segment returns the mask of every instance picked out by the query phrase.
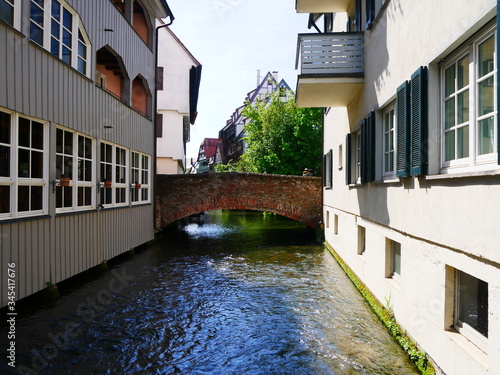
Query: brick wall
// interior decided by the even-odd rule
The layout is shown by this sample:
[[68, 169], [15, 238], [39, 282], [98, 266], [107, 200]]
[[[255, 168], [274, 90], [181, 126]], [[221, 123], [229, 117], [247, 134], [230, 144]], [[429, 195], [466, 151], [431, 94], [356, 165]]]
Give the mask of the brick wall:
[[320, 177], [287, 176], [279, 175], [240, 173], [214, 173], [216, 174], [162, 175], [156, 176], [156, 225], [161, 228], [185, 217], [202, 212], [219, 209], [243, 209], [272, 212], [304, 223], [315, 228], [320, 224], [322, 212], [322, 182]]

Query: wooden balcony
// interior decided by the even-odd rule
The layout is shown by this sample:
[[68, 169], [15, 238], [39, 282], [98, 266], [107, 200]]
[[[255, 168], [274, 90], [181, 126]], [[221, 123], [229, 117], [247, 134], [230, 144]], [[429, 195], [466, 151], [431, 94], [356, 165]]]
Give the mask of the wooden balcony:
[[347, 12], [349, 4], [353, 1], [351, 0], [296, 0], [296, 9], [297, 13], [328, 13], [343, 12]]
[[296, 64], [296, 69], [300, 69], [297, 83], [296, 102], [299, 107], [346, 107], [363, 86], [364, 78], [364, 34], [360, 32], [352, 33], [341, 33], [309, 34], [299, 34]]

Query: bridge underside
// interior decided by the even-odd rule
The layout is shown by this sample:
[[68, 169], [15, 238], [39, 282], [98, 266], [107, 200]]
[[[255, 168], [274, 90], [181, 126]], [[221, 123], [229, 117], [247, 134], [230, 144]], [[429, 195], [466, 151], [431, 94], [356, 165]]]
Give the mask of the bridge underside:
[[267, 201], [253, 197], [236, 196], [231, 197], [215, 198], [216, 197], [195, 201], [191, 201], [187, 204], [174, 207], [165, 207], [161, 209], [161, 218], [160, 227], [164, 227], [186, 217], [196, 214], [208, 211], [224, 209], [231, 210], [250, 210], [275, 213], [280, 215], [305, 224], [313, 228], [318, 228], [320, 223], [321, 217], [309, 217], [300, 211], [300, 207], [284, 203], [276, 205], [269, 204]]
[[157, 227], [162, 228], [186, 217], [206, 211], [224, 209], [261, 211], [274, 213], [303, 223], [313, 228], [318, 228], [321, 222], [322, 214], [322, 189], [321, 178], [315, 177], [288, 176], [241, 173], [219, 173], [215, 174], [191, 175], [156, 175], [156, 203]]

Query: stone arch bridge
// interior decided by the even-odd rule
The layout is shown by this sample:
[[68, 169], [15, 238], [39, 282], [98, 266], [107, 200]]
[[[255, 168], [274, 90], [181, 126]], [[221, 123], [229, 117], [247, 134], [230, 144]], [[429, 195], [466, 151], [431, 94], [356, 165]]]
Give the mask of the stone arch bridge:
[[158, 228], [162, 228], [180, 219], [206, 211], [221, 209], [239, 209], [272, 212], [306, 224], [311, 227], [316, 228], [320, 226], [322, 215], [322, 181], [320, 177], [291, 176], [264, 174], [230, 172], [226, 173], [171, 175], [156, 175], [156, 224]]

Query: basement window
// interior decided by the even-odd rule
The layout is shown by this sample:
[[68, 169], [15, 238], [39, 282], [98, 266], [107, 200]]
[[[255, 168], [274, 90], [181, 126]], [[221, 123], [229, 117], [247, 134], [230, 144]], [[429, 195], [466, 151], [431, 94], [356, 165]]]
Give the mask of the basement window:
[[488, 304], [488, 283], [464, 272], [456, 269], [455, 282], [455, 312], [454, 327], [463, 335], [475, 344], [482, 350], [486, 351], [488, 340], [488, 313], [489, 309]]

